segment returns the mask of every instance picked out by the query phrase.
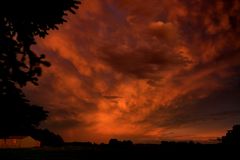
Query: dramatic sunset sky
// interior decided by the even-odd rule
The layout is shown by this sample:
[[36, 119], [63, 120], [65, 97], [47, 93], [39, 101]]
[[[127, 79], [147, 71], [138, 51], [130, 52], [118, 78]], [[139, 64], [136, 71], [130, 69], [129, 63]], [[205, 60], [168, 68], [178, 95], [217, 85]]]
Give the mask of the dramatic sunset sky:
[[163, 140], [210, 140], [225, 134], [226, 130], [231, 128], [233, 124], [240, 123], [240, 10], [240, 0], [102, 0], [84, 0], [76, 15], [68, 15], [68, 22], [61, 26], [59, 30], [51, 31], [49, 36], [43, 40], [39, 39], [34, 49], [37, 53], [45, 53], [48, 59], [53, 65], [49, 68], [45, 68], [38, 87], [29, 86], [24, 90], [32, 103], [44, 106], [46, 110], [50, 111], [49, 119], [41, 125], [59, 134], [67, 141], [81, 141], [106, 142], [111, 138], [130, 139], [136, 142], [159, 142]]

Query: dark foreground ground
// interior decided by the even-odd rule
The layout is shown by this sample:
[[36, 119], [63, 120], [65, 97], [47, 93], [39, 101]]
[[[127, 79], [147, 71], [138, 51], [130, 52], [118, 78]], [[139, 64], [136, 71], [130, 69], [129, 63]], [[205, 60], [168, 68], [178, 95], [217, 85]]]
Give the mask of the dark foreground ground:
[[101, 145], [83, 146], [78, 146], [55, 148], [46, 148], [24, 149], [0, 149], [0, 160], [76, 160], [99, 159], [109, 159], [113, 160], [118, 159], [123, 159], [121, 160], [130, 159], [134, 160], [141, 159], [147, 159], [145, 160], [154, 159], [193, 159], [191, 160], [200, 159], [224, 159], [228, 160], [235, 159], [240, 159], [240, 146], [215, 145], [167, 145], [151, 145], [142, 145], [120, 146]]

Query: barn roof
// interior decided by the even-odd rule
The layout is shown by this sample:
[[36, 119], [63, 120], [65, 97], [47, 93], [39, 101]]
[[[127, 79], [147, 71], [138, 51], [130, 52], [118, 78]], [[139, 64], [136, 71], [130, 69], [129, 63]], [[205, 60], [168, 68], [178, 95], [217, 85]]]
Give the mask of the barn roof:
[[26, 137], [29, 137], [27, 136], [10, 136], [6, 138], [9, 139], [22, 139]]

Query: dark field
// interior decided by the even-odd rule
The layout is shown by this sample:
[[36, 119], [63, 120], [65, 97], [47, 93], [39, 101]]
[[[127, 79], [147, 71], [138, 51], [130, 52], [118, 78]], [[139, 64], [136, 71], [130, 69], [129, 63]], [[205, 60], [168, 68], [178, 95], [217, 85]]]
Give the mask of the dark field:
[[239, 159], [240, 147], [238, 146], [216, 145], [168, 145], [162, 145], [138, 144], [140, 145], [124, 146], [96, 145], [88, 146], [79, 146], [56, 148], [46, 148], [24, 149], [0, 149], [0, 160], [61, 160], [100, 159], [137, 159], [194, 159], [228, 159], [226, 160], [235, 159]]

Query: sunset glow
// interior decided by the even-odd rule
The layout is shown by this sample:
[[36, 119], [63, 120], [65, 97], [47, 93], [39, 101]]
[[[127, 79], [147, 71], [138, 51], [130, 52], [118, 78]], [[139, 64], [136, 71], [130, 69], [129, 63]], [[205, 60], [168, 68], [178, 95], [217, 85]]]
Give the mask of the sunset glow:
[[38, 87], [29, 85], [25, 90], [26, 95], [34, 103], [42, 105], [51, 112], [48, 118], [42, 125], [61, 135], [67, 141], [80, 141], [107, 142], [110, 138], [131, 139], [135, 142], [158, 142], [162, 140], [190, 140], [209, 141], [223, 135], [234, 124], [239, 123], [240, 117], [240, 93], [239, 89], [240, 65], [240, 5], [239, 0], [213, 0], [209, 1], [205, 0], [198, 1], [184, 0], [151, 0], [144, 2], [137, 0], [84, 0], [76, 15], [68, 15], [68, 23], [60, 26], [60, 30], [52, 31], [46, 39], [40, 40], [33, 49], [40, 53], [45, 53], [52, 66], [44, 69], [43, 75], [40, 79]]

